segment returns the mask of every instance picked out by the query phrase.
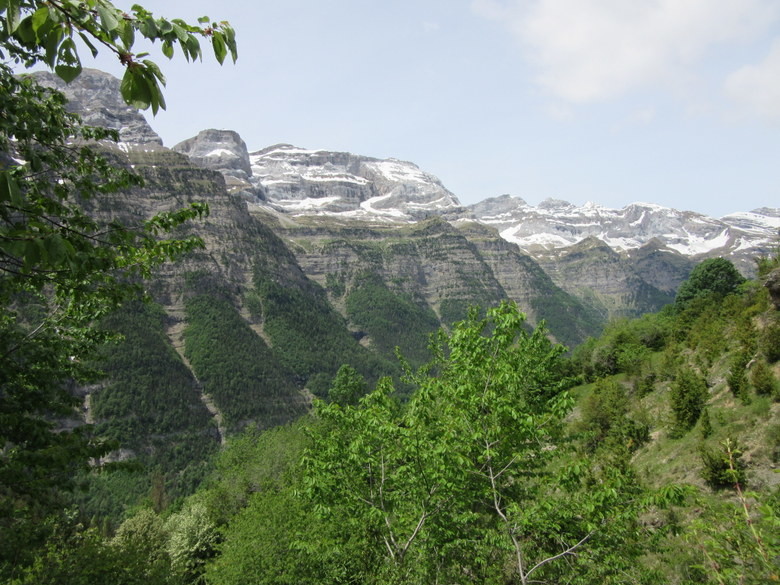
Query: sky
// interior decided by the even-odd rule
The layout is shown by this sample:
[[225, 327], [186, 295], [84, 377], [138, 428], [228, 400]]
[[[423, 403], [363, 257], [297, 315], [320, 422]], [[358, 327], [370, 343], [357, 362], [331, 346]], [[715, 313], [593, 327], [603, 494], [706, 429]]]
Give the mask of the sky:
[[[170, 62], [154, 47], [151, 55], [167, 76], [167, 111], [146, 117], [168, 147], [209, 128], [237, 130], [251, 152], [278, 143], [411, 161], [443, 182], [465, 205], [503, 194], [518, 196], [535, 205], [550, 197], [581, 205], [589, 201], [616, 209], [640, 200], [717, 217], [733, 212], [780, 206], [780, 0], [329, 0], [148, 0], [140, 3], [157, 15], [195, 22], [200, 15], [230, 22], [237, 32], [239, 61], [218, 66], [209, 49], [202, 62], [188, 63], [179, 52]], [[83, 62], [121, 76], [122, 66], [104, 53], [96, 63], [82, 50]], [[133, 3], [115, 0], [115, 6], [127, 9]]]

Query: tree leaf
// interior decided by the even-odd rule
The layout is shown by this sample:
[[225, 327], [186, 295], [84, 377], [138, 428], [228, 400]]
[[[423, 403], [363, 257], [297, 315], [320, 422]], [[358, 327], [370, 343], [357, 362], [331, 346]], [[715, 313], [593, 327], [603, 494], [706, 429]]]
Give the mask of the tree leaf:
[[171, 42], [167, 40], [165, 40], [162, 45], [162, 51], [163, 55], [170, 59], [174, 56], [174, 50], [173, 46]]
[[6, 33], [10, 35], [16, 31], [21, 22], [21, 15], [20, 8], [16, 0], [9, 0], [5, 15], [7, 28]]
[[215, 32], [212, 36], [212, 44], [215, 56], [219, 64], [222, 65], [227, 54], [227, 50], [225, 42], [221, 34]]
[[72, 38], [66, 38], [60, 45], [57, 56], [57, 63], [55, 67], [55, 73], [68, 84], [81, 74], [82, 68], [81, 63], [76, 51], [76, 45]]
[[33, 30], [37, 33], [49, 20], [49, 6], [43, 5], [34, 12], [32, 16], [32, 26]]
[[120, 86], [120, 91], [125, 102], [138, 109], [148, 109], [152, 102], [150, 89], [146, 80], [143, 75], [142, 68], [137, 66], [127, 67]]
[[135, 37], [135, 30], [131, 22], [123, 19], [119, 26], [119, 35], [126, 49], [130, 50], [134, 43]]
[[21, 192], [17, 183], [13, 176], [7, 171], [0, 171], [0, 201], [9, 201], [18, 206], [22, 203], [22, 199]]
[[82, 40], [89, 49], [94, 59], [98, 54], [98, 50], [91, 41], [89, 37], [82, 32], [79, 32], [79, 35]]
[[115, 8], [106, 6], [98, 3], [97, 9], [103, 29], [109, 32], [116, 30], [119, 26], [119, 20], [117, 16], [118, 11]]

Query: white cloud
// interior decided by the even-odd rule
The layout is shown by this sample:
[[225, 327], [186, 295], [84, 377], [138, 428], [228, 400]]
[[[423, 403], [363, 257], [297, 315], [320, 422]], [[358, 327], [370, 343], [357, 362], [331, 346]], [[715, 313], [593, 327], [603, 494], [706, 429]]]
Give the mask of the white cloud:
[[780, 120], [780, 39], [775, 39], [767, 56], [761, 63], [745, 66], [732, 73], [725, 82], [726, 91], [730, 97], [746, 106], [753, 112], [759, 115]]
[[753, 40], [778, 18], [778, 3], [774, 0], [473, 0], [472, 9], [478, 14], [504, 23], [520, 41], [539, 72], [536, 81], [551, 94], [570, 102], [586, 102], [613, 98], [640, 87], [676, 83], [687, 78], [710, 49], [720, 43]]

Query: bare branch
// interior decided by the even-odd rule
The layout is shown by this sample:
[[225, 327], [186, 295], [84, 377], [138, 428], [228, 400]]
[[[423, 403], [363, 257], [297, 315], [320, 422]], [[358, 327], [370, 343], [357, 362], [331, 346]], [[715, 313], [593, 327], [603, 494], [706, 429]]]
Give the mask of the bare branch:
[[556, 555], [547, 558], [539, 562], [526, 573], [523, 581], [527, 583], [526, 578], [531, 575], [534, 571], [548, 563], [565, 556], [576, 554], [573, 552], [591, 538], [595, 531], [591, 531], [581, 540], [564, 551]]

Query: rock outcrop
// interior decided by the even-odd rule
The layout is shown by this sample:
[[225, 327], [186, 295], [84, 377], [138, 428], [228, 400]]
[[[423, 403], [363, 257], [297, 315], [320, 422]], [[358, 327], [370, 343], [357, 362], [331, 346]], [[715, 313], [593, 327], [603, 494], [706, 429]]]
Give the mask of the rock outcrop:
[[196, 136], [173, 146], [172, 150], [188, 156], [195, 165], [220, 172], [225, 178], [227, 188], [229, 192], [240, 194], [253, 200], [259, 196], [257, 190], [251, 181], [252, 175], [252, 170], [246, 145], [237, 132], [226, 130], [208, 129], [202, 131]]
[[33, 74], [42, 85], [55, 88], [65, 94], [69, 101], [68, 110], [78, 113], [85, 124], [117, 130], [122, 144], [148, 150], [162, 147], [163, 141], [150, 126], [142, 114], [138, 110], [127, 105], [123, 100], [119, 91], [120, 81], [110, 74], [94, 69], [85, 69], [77, 79], [67, 84], [54, 74], [47, 72], [37, 72]]

